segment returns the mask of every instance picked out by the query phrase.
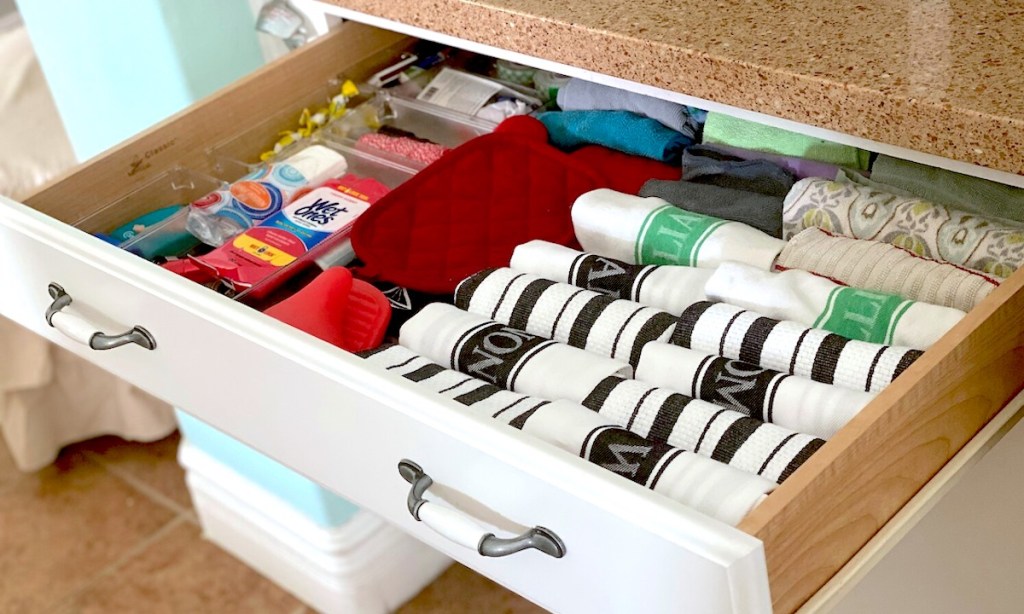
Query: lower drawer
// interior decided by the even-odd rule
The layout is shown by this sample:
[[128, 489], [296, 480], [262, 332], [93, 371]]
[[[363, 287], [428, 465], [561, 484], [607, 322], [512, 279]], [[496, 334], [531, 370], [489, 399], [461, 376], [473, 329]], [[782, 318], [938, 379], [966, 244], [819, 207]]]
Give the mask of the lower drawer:
[[[126, 197], [181, 163], [197, 169], [213, 163], [206, 149], [228, 139], [241, 148], [290, 121], [315, 86], [340, 75], [358, 77], [370, 73], [409, 44], [403, 36], [349, 22], [327, 36], [82, 167], [20, 205], [4, 199], [0, 208], [0, 239], [11, 256], [0, 262], [0, 313], [172, 403], [394, 523], [460, 561], [550, 609], [563, 612], [791, 611], [807, 600], [1024, 385], [1024, 271], [1014, 275], [918, 361], [736, 528], [717, 522], [576, 458], [524, 437], [443, 398], [427, 395], [412, 383], [365, 366], [361, 360], [87, 235], [140, 213]], [[501, 537], [541, 525], [558, 536], [566, 551], [560, 559], [530, 549], [503, 558], [486, 558], [433, 532], [410, 516], [406, 506], [410, 486], [397, 471], [401, 459], [416, 461], [436, 482], [429, 492]], [[109, 333], [144, 325], [156, 342], [152, 351], [133, 344], [102, 353], [75, 342], [47, 325], [48, 284], [62, 285], [83, 323], [82, 340], [95, 328]]]

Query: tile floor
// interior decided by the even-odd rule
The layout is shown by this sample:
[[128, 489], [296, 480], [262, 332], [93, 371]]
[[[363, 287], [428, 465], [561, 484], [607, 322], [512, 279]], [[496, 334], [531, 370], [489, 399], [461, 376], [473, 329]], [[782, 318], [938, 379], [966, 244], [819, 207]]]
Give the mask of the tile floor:
[[[272, 613], [295, 614], [311, 612], [302, 603], [203, 538], [179, 467], [175, 458], [179, 438], [175, 435], [151, 444], [127, 443], [115, 437], [104, 437], [66, 448], [55, 464], [35, 474], [18, 473], [0, 439], [0, 613], [55, 612], [59, 614], [128, 612], [167, 613]], [[473, 612], [531, 614], [544, 611], [464, 567], [455, 565], [399, 611], [403, 614], [419, 614]]]

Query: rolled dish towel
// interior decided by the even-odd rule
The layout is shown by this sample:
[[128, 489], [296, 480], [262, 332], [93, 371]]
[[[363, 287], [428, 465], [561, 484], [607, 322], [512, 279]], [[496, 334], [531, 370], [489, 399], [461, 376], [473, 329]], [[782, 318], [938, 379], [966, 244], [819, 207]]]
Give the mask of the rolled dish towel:
[[687, 181], [649, 180], [641, 188], [638, 196], [661, 198], [669, 203], [687, 211], [743, 223], [776, 238], [782, 238], [782, 216], [783, 198], [759, 193]]
[[656, 340], [667, 341], [675, 329], [676, 317], [666, 312], [630, 301], [615, 299], [607, 295], [506, 268], [486, 270], [469, 277], [459, 284], [455, 293], [455, 305], [470, 312], [532, 334], [564, 343], [597, 356], [612, 358], [636, 365], [644, 344]]
[[537, 118], [546, 126], [550, 143], [561, 150], [571, 150], [584, 145], [600, 145], [629, 154], [641, 156], [664, 162], [677, 162], [685, 146], [693, 142], [682, 134], [664, 126], [656, 120], [625, 111], [564, 111], [540, 113]]
[[878, 241], [902, 247], [920, 256], [950, 263], [1005, 278], [1024, 263], [1024, 225], [985, 217], [915, 198], [902, 197], [860, 185], [813, 179], [806, 179], [797, 183], [785, 199], [784, 214], [784, 232], [787, 239], [810, 227], [818, 227], [833, 233], [855, 238]]
[[872, 179], [876, 182], [907, 191], [927, 200], [979, 215], [1024, 222], [1024, 189], [884, 155], [879, 155], [872, 166]]
[[704, 288], [709, 300], [723, 302], [756, 311], [772, 318], [792, 321], [811, 327], [824, 329], [852, 339], [877, 343], [904, 346], [922, 350], [927, 349], [966, 315], [961, 310], [904, 299], [899, 296], [844, 286], [809, 272], [793, 269], [777, 273], [763, 271], [738, 263], [724, 263], [714, 271]]
[[562, 399], [581, 402], [599, 382], [612, 375], [630, 378], [633, 369], [627, 364], [591, 353], [501, 324], [446, 304], [435, 303], [427, 306], [402, 326], [400, 333], [400, 343], [417, 353], [451, 368], [509, 390], [553, 400]]
[[779, 269], [803, 269], [853, 287], [900, 296], [907, 299], [969, 311], [999, 285], [1000, 279], [968, 269], [918, 256], [906, 250], [889, 244], [837, 236], [817, 228], [808, 228], [791, 239], [780, 254], [777, 264]]
[[707, 299], [703, 288], [715, 270], [680, 266], [634, 265], [602, 256], [586, 253], [545, 241], [535, 240], [516, 247], [510, 262], [510, 269], [533, 274], [552, 281], [566, 283], [620, 299], [634, 301], [678, 315], [690, 304]]
[[563, 111], [581, 111], [602, 110], [627, 111], [650, 118], [675, 131], [679, 132], [692, 141], [696, 139], [702, 123], [692, 116], [686, 106], [657, 98], [573, 77], [568, 83], [558, 90], [557, 103]]
[[809, 177], [817, 177], [829, 179], [836, 179], [844, 169], [836, 165], [800, 157], [779, 155], [766, 152], [740, 148], [722, 144], [701, 143], [693, 145], [687, 148], [687, 153], [695, 156], [706, 157], [714, 159], [739, 161], [748, 160], [758, 160], [772, 163], [788, 172], [797, 180]]
[[854, 147], [812, 137], [715, 112], [709, 112], [704, 128], [703, 143], [720, 144], [783, 155], [807, 158], [839, 166], [843, 166], [861, 170], [869, 170], [870, 153]]
[[825, 384], [756, 365], [664, 343], [650, 343], [644, 347], [635, 376], [638, 380], [678, 391], [689, 396], [722, 406], [732, 408], [753, 418], [828, 440], [868, 403], [876, 394]]
[[576, 237], [584, 250], [633, 264], [664, 264], [713, 268], [725, 261], [739, 261], [769, 271], [785, 242], [742, 223], [723, 220], [680, 209], [659, 198], [634, 196], [605, 189], [598, 189], [583, 194], [576, 199], [571, 214]]
[[680, 318], [670, 343], [703, 352], [711, 353], [804, 377], [820, 382], [870, 392], [880, 391], [912, 364], [923, 352], [913, 349], [852, 340], [824, 330], [808, 328], [794, 322], [776, 320], [726, 303], [703, 302], [691, 306]]
[[776, 487], [775, 483], [701, 456], [646, 439], [617, 426], [598, 414], [578, 404], [565, 401], [548, 401], [511, 392], [440, 366], [401, 346], [389, 346], [362, 354], [369, 363], [422, 385], [475, 411], [479, 411], [539, 439], [624, 477], [653, 491], [731, 525], [737, 524]]
[[607, 419], [643, 437], [691, 451], [756, 475], [781, 483], [824, 444], [824, 440], [755, 419], [736, 411], [632, 379], [610, 377], [602, 381], [587, 398], [582, 401], [582, 405], [600, 414]]

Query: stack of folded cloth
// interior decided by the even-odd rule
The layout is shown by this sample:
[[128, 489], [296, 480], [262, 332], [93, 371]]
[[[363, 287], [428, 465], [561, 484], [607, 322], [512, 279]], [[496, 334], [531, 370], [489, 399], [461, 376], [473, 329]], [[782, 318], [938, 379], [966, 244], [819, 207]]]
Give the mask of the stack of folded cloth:
[[688, 211], [744, 223], [777, 238], [782, 237], [782, 220], [783, 198], [788, 194], [794, 183], [793, 175], [769, 160], [739, 160], [724, 156], [717, 156], [697, 148], [691, 148], [682, 155], [682, 177], [677, 181], [653, 179], [640, 188], [639, 195], [657, 197]]
[[573, 77], [557, 92], [557, 105], [564, 111], [627, 111], [655, 120], [668, 128], [681, 134], [683, 138], [692, 143], [699, 139], [702, 125], [706, 114], [698, 110], [665, 100]]
[[[626, 365], [548, 340], [446, 305], [432, 305], [402, 326], [400, 343], [429, 359], [503, 388], [548, 399], [558, 399], [581, 404], [626, 429], [647, 439], [691, 451], [757, 475], [782, 482], [823, 444], [822, 440], [755, 419], [734, 410], [724, 408], [668, 390], [654, 387], [628, 378], [631, 373]], [[609, 373], [618, 364], [628, 377]], [[571, 381], [566, 381], [567, 369], [572, 371]]]
[[854, 171], [837, 165], [801, 157], [783, 155], [743, 148], [717, 143], [709, 143], [705, 142], [687, 148], [687, 153], [696, 156], [702, 156], [720, 160], [741, 161], [759, 160], [772, 163], [788, 172], [797, 180], [812, 177], [831, 179], [862, 176], [861, 171]]
[[551, 143], [562, 150], [572, 150], [585, 145], [599, 145], [622, 152], [664, 162], [677, 163], [685, 147], [699, 140], [704, 113], [673, 102], [575, 78], [558, 90], [557, 101], [561, 111], [543, 113], [537, 116], [547, 129]]
[[858, 170], [868, 170], [870, 161], [870, 153], [851, 146], [844, 145], [738, 118], [720, 113], [712, 112], [707, 115], [703, 136], [703, 143], [725, 145], [787, 156], [799, 157]]
[[793, 186], [784, 203], [784, 238], [791, 238], [806, 228], [816, 227], [851, 238], [878, 241], [904, 248], [917, 255], [979, 271], [995, 277], [1006, 277], [1024, 263], [1024, 224], [985, 217], [916, 198], [896, 195], [861, 185], [817, 179], [804, 179]]
[[699, 455], [642, 437], [616, 425], [609, 419], [576, 403], [563, 400], [550, 401], [513, 392], [443, 367], [402, 346], [387, 346], [362, 354], [370, 363], [424, 386], [473, 410], [483, 412], [513, 427], [719, 520], [736, 525], [775, 488], [775, 483]]

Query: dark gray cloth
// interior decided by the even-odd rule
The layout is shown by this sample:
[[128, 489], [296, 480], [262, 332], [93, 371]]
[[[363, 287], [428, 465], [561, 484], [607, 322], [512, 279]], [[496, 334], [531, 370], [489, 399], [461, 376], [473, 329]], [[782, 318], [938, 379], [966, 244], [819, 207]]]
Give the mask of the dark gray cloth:
[[648, 180], [641, 189], [639, 195], [644, 197], [653, 196], [661, 198], [676, 206], [686, 210], [728, 220], [738, 221], [749, 225], [777, 238], [782, 237], [782, 222], [783, 198], [746, 191], [692, 182], [664, 180]]
[[742, 160], [714, 148], [700, 145], [688, 147], [681, 160], [683, 171], [681, 181], [693, 182], [746, 191], [777, 197], [785, 197], [796, 180], [791, 173], [772, 162], [764, 160]]

